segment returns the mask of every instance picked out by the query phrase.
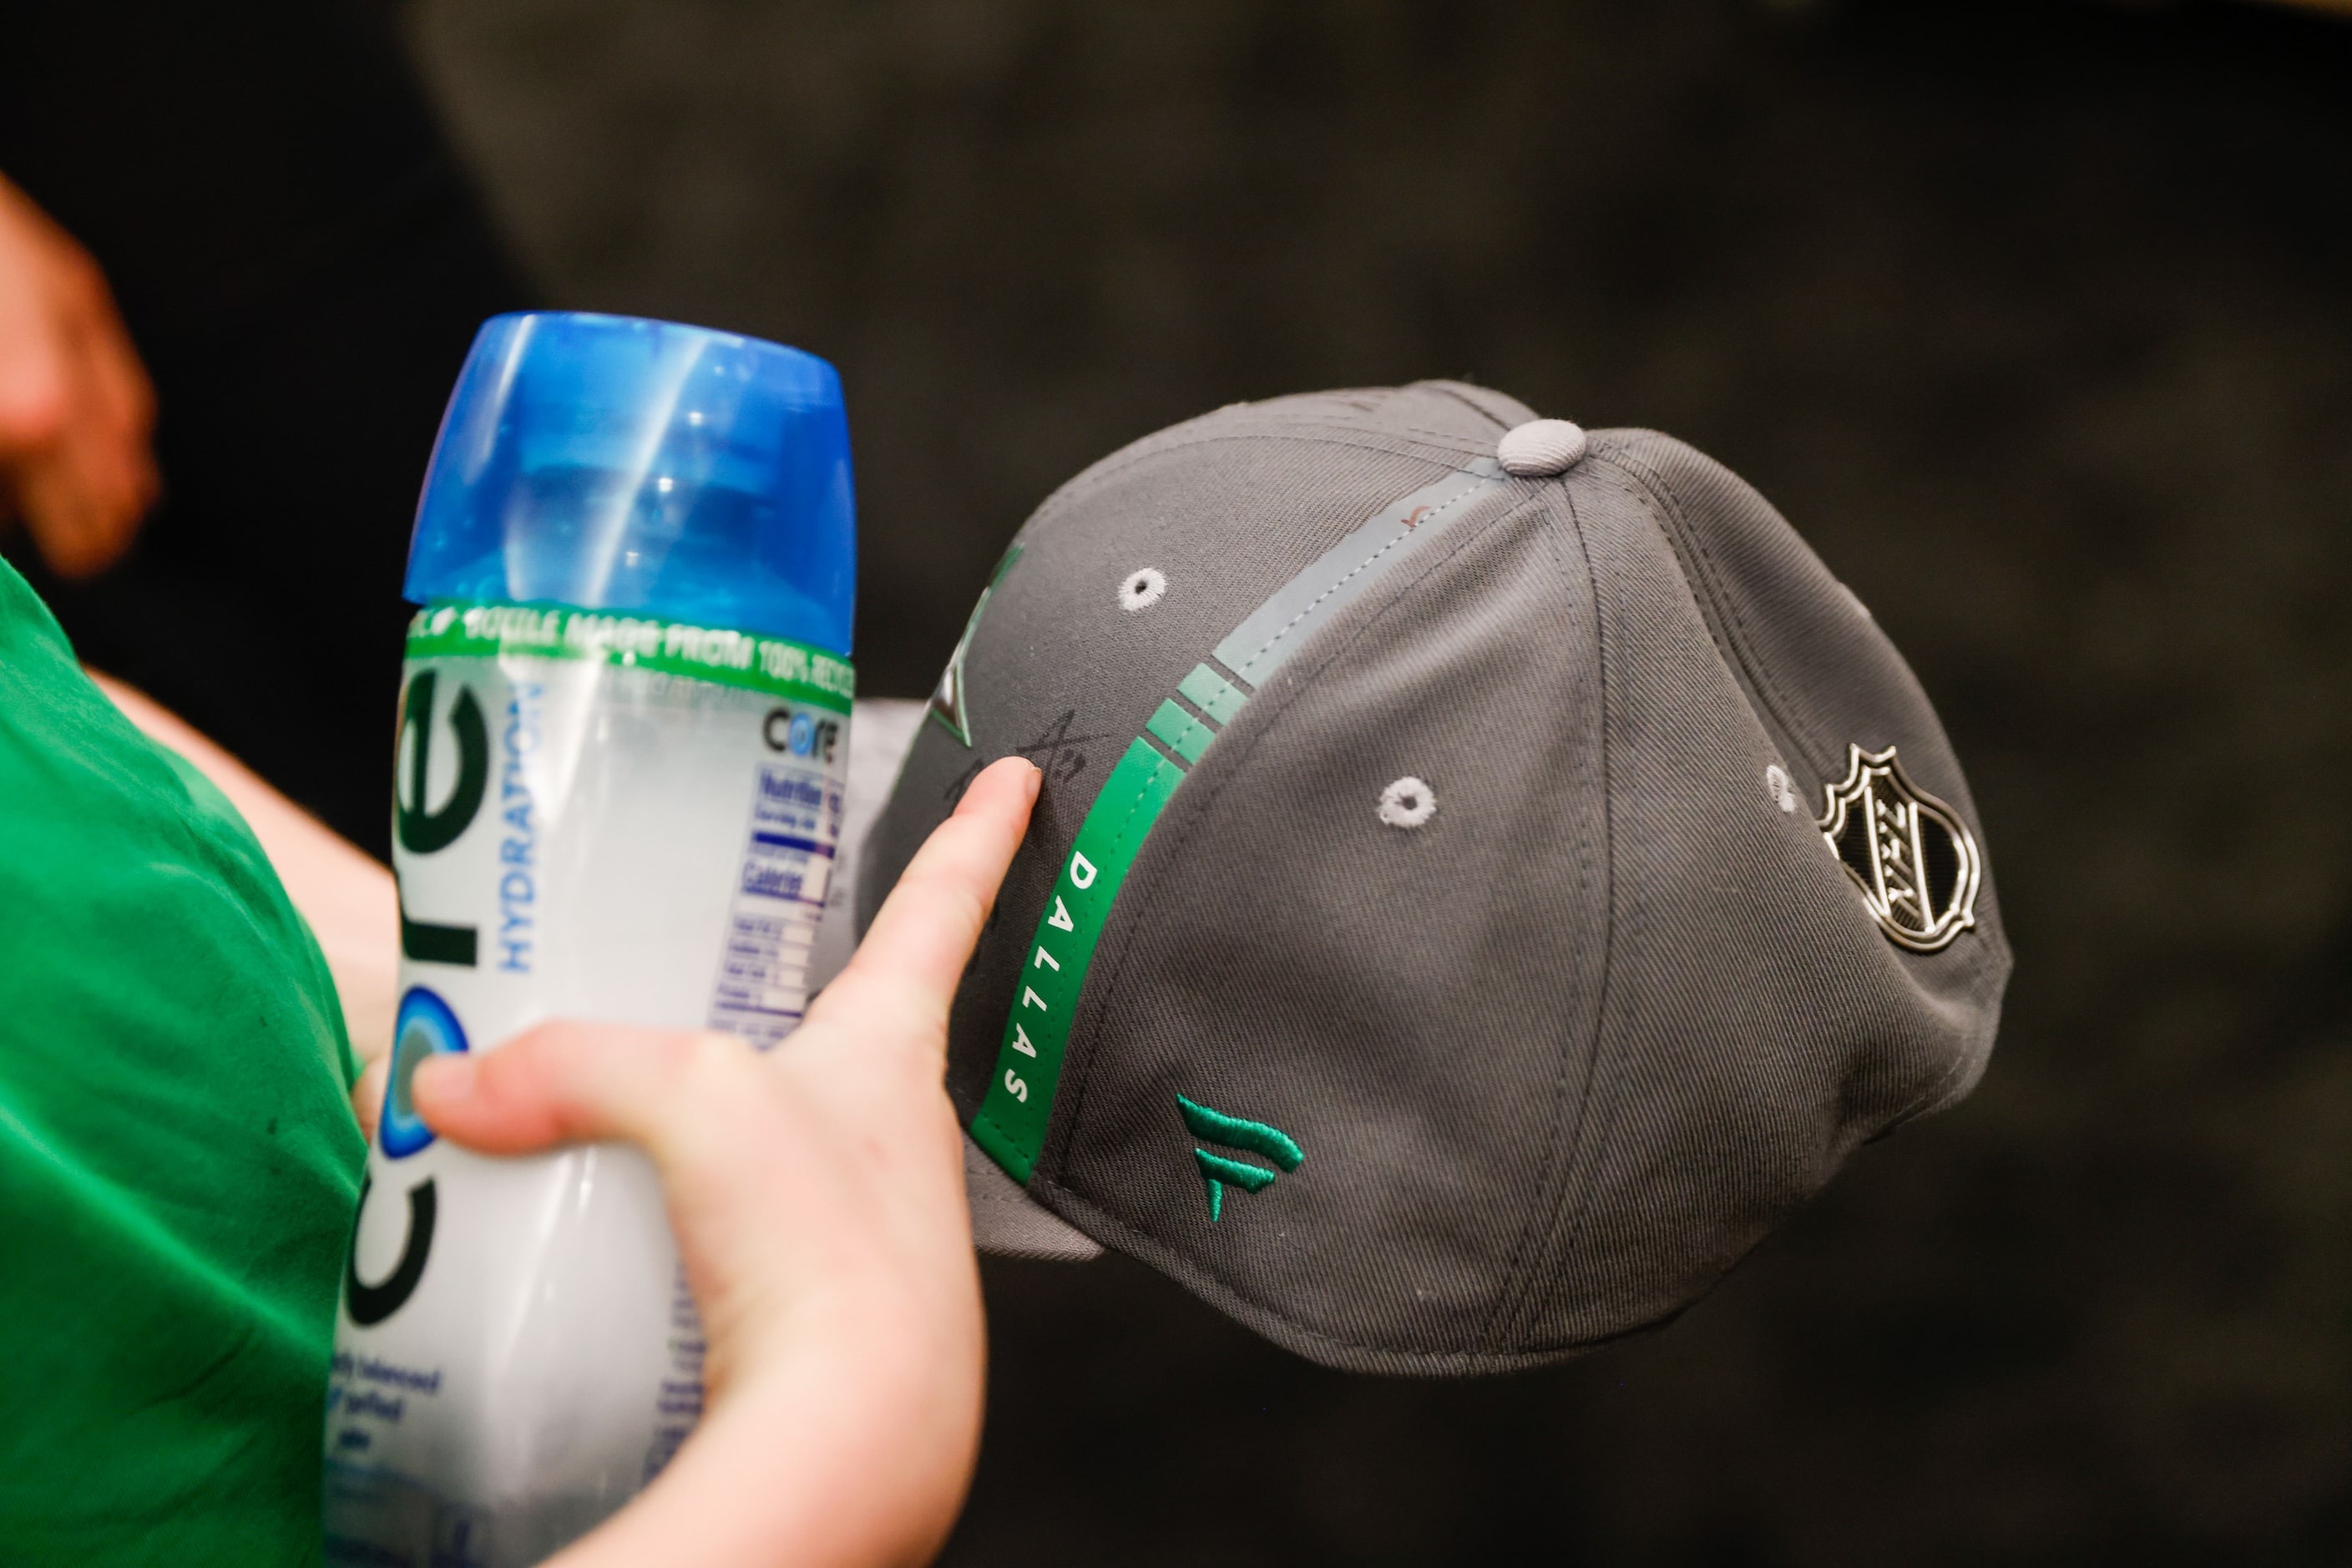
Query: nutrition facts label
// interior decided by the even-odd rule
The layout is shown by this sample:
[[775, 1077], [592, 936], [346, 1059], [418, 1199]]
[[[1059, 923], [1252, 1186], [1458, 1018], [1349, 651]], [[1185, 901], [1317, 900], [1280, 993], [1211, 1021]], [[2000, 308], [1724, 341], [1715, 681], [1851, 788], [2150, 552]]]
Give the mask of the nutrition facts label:
[[765, 763], [760, 766], [746, 847], [730, 908], [725, 943], [709, 1018], [710, 1026], [732, 1032], [764, 1048], [774, 1044], [798, 1025], [804, 1006], [810, 953], [827, 894], [843, 808], [841, 783], [818, 767]]

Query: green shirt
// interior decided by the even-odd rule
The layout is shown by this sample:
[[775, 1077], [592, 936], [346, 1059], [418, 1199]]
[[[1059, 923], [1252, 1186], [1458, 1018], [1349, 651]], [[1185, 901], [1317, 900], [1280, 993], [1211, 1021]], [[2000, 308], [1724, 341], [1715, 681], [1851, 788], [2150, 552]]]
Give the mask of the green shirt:
[[355, 1068], [326, 964], [255, 839], [226, 799], [190, 766], [136, 731], [79, 670], [56, 622], [15, 572], [0, 563], [0, 1559], [11, 1564], [282, 1564], [317, 1561], [322, 1407], [338, 1292], [365, 1148], [346, 1101]]

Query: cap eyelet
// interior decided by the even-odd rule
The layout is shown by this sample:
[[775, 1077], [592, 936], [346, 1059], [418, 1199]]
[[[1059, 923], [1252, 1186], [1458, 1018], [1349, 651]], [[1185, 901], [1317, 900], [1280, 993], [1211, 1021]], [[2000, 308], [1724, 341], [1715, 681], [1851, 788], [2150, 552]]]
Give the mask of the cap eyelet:
[[1156, 568], [1143, 567], [1129, 574], [1118, 587], [1118, 601], [1122, 609], [1130, 612], [1140, 611], [1157, 604], [1165, 594], [1168, 584], [1165, 575]]
[[1378, 809], [1379, 820], [1390, 826], [1405, 829], [1414, 829], [1423, 826], [1433, 816], [1436, 806], [1434, 793], [1425, 782], [1415, 776], [1408, 775], [1395, 780], [1382, 791]]

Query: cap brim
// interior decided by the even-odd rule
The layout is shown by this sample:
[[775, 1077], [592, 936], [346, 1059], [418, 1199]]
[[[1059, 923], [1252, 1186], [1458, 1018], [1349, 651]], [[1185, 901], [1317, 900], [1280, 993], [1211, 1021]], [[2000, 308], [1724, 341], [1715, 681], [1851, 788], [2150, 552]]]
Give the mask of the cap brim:
[[967, 1135], [963, 1139], [966, 1190], [975, 1246], [982, 1252], [1001, 1256], [1067, 1262], [1085, 1262], [1100, 1255], [1104, 1247], [1038, 1203]]

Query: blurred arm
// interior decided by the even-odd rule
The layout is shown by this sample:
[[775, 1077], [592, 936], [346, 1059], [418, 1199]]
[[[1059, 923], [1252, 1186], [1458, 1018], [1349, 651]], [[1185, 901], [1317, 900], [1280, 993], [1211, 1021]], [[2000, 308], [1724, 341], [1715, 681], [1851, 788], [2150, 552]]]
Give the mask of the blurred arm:
[[228, 797], [256, 836], [292, 901], [312, 930], [332, 973], [352, 1047], [365, 1069], [352, 1097], [362, 1126], [372, 1133], [395, 1009], [398, 926], [396, 894], [390, 871], [290, 803], [221, 748], [143, 694], [93, 670], [91, 678], [135, 726], [192, 763]]

